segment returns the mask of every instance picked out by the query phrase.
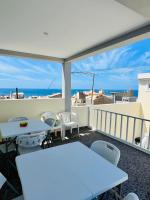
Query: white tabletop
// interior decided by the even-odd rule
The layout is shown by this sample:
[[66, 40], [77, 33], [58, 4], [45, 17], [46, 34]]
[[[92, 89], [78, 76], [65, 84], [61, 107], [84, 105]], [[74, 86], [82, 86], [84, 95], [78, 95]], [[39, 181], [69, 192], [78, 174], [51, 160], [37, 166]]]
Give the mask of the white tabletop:
[[19, 156], [16, 158], [16, 162], [18, 170], [22, 185], [23, 193], [25, 200], [46, 200], [50, 199], [55, 200], [61, 199], [62, 200], [86, 200], [91, 199], [104, 192], [109, 190], [117, 185], [122, 183], [128, 179], [128, 175], [120, 169], [113, 165], [97, 154], [79, 142], [75, 142], [55, 147]]
[[0, 130], [2, 138], [14, 137], [19, 135], [35, 132], [46, 131], [51, 129], [50, 126], [49, 126], [45, 123], [39, 120], [35, 120], [31, 119], [33, 120], [26, 120], [28, 123], [29, 124], [25, 127], [20, 127], [20, 121], [12, 122], [10, 122], [0, 123]]

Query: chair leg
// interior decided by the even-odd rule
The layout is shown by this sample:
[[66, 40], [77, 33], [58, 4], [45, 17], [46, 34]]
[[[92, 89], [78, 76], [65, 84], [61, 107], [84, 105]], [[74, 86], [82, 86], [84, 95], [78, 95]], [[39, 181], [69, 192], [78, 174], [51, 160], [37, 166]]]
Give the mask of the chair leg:
[[72, 126], [70, 129], [71, 135], [72, 133]]
[[19, 195], [19, 192], [15, 189], [13, 185], [7, 181], [7, 184], [12, 191], [18, 195]]
[[61, 137], [63, 141], [65, 138], [65, 127], [64, 125], [61, 129]]
[[77, 124], [77, 128], [78, 134], [80, 137], [79, 130], [79, 126]]

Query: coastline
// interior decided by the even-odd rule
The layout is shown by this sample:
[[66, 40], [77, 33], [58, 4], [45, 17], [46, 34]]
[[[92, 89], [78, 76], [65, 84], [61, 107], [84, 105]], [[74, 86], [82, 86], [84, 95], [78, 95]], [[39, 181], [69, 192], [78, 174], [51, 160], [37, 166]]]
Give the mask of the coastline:
[[[25, 97], [38, 96], [46, 96], [59, 93], [62, 93], [62, 90], [60, 89], [19, 89], [19, 92], [25, 93], [24, 94]], [[0, 88], [0, 96], [5, 96], [10, 95], [10, 94], [15, 92], [15, 88]], [[107, 95], [111, 95], [111, 92], [125, 92], [128, 90], [119, 90], [115, 89], [117, 90], [109, 89], [103, 89], [104, 93]], [[90, 89], [72, 89], [71, 92], [71, 96], [75, 95], [78, 92], [90, 91]], [[138, 90], [133, 90], [134, 96], [138, 97]], [[100, 90], [98, 89], [93, 90], [96, 92], [97, 92]]]

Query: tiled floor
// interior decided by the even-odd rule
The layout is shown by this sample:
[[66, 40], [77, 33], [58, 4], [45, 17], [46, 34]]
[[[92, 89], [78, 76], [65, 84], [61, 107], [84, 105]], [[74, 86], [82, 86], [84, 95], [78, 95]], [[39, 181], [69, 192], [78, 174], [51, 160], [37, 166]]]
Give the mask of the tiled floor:
[[[114, 144], [115, 145], [120, 149], [121, 153], [121, 158], [118, 166], [126, 172], [128, 173], [129, 177], [128, 181], [126, 181], [123, 185], [122, 192], [123, 196], [124, 196], [130, 192], [134, 192], [138, 194], [140, 200], [150, 200], [150, 155], [147, 154], [133, 148], [117, 141], [101, 134], [96, 132], [94, 132], [84, 128], [80, 130], [81, 135], [80, 138], [76, 137], [70, 139], [65, 141], [64, 143], [72, 142], [78, 140], [79, 140], [84, 144], [90, 147], [91, 143], [96, 140], [104, 140]], [[19, 179], [17, 175], [17, 173], [11, 166], [11, 172], [12, 173], [8, 174], [6, 168], [6, 164], [4, 155], [3, 154], [3, 159], [0, 160], [0, 164], [1, 170], [15, 186], [19, 189], [19, 190], [21, 194], [21, 187]], [[59, 141], [55, 141], [55, 145], [59, 145], [63, 142]], [[108, 194], [107, 198], [105, 199], [110, 200], [112, 199], [111, 195]], [[9, 197], [10, 200], [14, 195], [14, 194], [10, 192]], [[13, 159], [16, 155], [12, 155], [11, 158]]]

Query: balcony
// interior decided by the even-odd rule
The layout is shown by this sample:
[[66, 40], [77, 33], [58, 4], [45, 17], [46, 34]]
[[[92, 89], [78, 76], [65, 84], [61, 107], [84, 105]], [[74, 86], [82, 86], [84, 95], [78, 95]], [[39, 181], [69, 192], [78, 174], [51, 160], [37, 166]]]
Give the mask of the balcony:
[[[53, 146], [58, 145], [64, 144], [69, 142], [73, 142], [78, 140], [89, 147], [93, 141], [98, 140], [104, 140], [109, 142], [115, 145], [120, 149], [121, 153], [121, 158], [119, 163], [119, 167], [123, 170], [129, 175], [129, 179], [123, 185], [122, 192], [123, 196], [130, 192], [136, 192], [142, 200], [146, 200], [150, 198], [149, 183], [150, 185], [150, 174], [149, 167], [150, 165], [149, 150], [144, 148], [140, 145], [135, 144], [135, 138], [141, 137], [141, 130], [143, 134], [149, 126], [149, 122], [140, 117], [139, 114], [141, 112], [140, 103], [124, 103], [122, 104], [114, 104], [94, 106], [88, 106], [72, 107], [72, 110], [77, 113], [79, 117], [80, 131], [80, 139], [76, 135], [72, 138], [68, 133], [68, 139], [62, 142], [59, 138], [55, 140]], [[25, 100], [6, 100], [0, 101], [0, 107], [2, 115], [0, 120], [4, 122], [9, 118], [13, 116], [26, 116], [30, 118], [40, 119], [40, 114], [46, 111], [51, 111], [57, 113], [64, 109], [64, 99], [33, 99], [29, 100]], [[11, 183], [22, 193], [20, 181], [16, 171], [12, 167], [9, 175], [5, 163], [5, 155], [1, 158], [3, 161], [1, 165], [1, 169]], [[8, 154], [15, 166], [15, 154], [9, 153]], [[134, 112], [138, 117], [128, 115], [134, 111], [134, 109], [137, 113]], [[10, 199], [14, 197], [14, 194], [10, 191], [9, 193]], [[109, 199], [111, 199], [111, 194], [109, 194]], [[86, 127], [91, 127], [91, 129]]]

